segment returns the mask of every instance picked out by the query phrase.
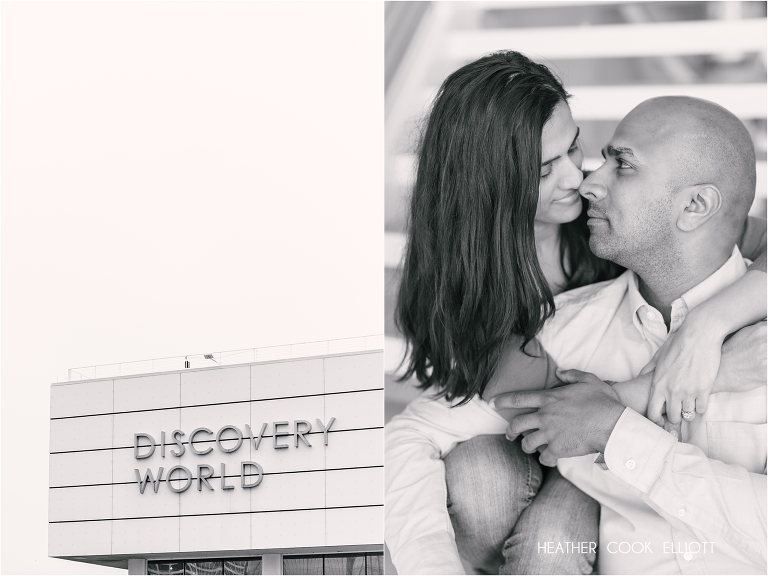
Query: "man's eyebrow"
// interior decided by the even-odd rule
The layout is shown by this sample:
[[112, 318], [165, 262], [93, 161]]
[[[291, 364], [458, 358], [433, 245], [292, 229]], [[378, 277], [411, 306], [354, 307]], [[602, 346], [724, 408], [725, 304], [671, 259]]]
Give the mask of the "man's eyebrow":
[[627, 147], [615, 147], [609, 144], [605, 148], [605, 152], [602, 152], [605, 159], [606, 152], [610, 156], [614, 157], [621, 156], [626, 156], [631, 158], [636, 159], [636, 158], [632, 149]]
[[[559, 155], [557, 156], [552, 158], [544, 162], [542, 162], [541, 167], [543, 168], [562, 157]], [[580, 132], [580, 128], [578, 127], [574, 138], [573, 141], [569, 147], [569, 149], [572, 148], [575, 144], [579, 136]]]

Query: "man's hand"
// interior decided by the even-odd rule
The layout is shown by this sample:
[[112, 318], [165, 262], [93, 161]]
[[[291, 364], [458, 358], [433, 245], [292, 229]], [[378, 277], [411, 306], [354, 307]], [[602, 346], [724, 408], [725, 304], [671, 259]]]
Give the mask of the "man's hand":
[[559, 458], [578, 456], [604, 451], [606, 444], [615, 425], [625, 408], [612, 388], [593, 374], [574, 370], [557, 370], [557, 377], [568, 385], [544, 391], [506, 393], [496, 397], [495, 406], [502, 408], [539, 408], [535, 412], [514, 417], [507, 426], [507, 438], [512, 439], [523, 433], [533, 430], [522, 441], [523, 450], [529, 454], [541, 449], [540, 463], [547, 466], [554, 466]]

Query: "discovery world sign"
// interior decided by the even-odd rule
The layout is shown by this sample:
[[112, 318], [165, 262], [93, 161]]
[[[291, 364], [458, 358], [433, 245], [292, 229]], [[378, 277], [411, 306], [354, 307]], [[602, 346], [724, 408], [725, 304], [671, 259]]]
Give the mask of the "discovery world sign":
[[[161, 459], [169, 454], [171, 458], [181, 458], [189, 447], [190, 452], [198, 456], [207, 456], [213, 452], [213, 446], [197, 447], [196, 442], [210, 442], [212, 436], [219, 452], [225, 454], [236, 453], [247, 440], [257, 452], [264, 438], [268, 437], [269, 423], [265, 422], [255, 434], [248, 423], [242, 429], [230, 424], [223, 426], [214, 434], [211, 429], [204, 427], [195, 428], [184, 443], [185, 431], [175, 429], [168, 435], [161, 430], [159, 444], [151, 433], [144, 432], [134, 433], [133, 458], [140, 460], [152, 457], [159, 445]], [[165, 483], [172, 492], [183, 493], [191, 487], [195, 478], [198, 491], [214, 489], [209, 481], [217, 471], [210, 463], [198, 463], [195, 474], [185, 466], [176, 463], [165, 472], [165, 467], [157, 467], [155, 474], [150, 467], [143, 474], [139, 468], [134, 469], [136, 480], [140, 493], [143, 494], [150, 483], [157, 494], [165, 474]], [[312, 445], [306, 436], [312, 432], [312, 424], [307, 420], [294, 420], [292, 424], [288, 421], [272, 421], [272, 448], [276, 450], [291, 448], [289, 443], [284, 443], [286, 438], [292, 436], [294, 449], [299, 449], [299, 442], [311, 449]], [[251, 460], [243, 460], [240, 464], [240, 488], [245, 489], [255, 488], [261, 484], [265, 472], [259, 463]], [[328, 447], [328, 434], [337, 418], [331, 417], [325, 425], [321, 419], [315, 419], [318, 431], [322, 432], [324, 445]], [[220, 490], [233, 490], [235, 485], [227, 484], [226, 464], [222, 461], [219, 465]]]

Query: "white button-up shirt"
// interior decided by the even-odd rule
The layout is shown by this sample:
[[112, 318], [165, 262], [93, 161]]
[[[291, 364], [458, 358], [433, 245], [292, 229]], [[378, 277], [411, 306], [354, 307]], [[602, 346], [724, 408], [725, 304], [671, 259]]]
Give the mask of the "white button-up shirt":
[[[561, 474], [601, 504], [598, 570], [601, 574], [628, 573], [702, 574], [707, 573], [766, 573], [766, 386], [748, 392], [711, 394], [707, 413], [681, 425], [682, 441], [628, 408], [618, 421], [606, 446], [603, 466], [596, 464], [594, 455], [559, 460]], [[503, 434], [508, 423], [485, 402], [477, 398], [455, 409], [425, 393], [386, 426], [386, 513], [385, 538], [397, 570], [406, 574], [463, 573], [446, 504], [446, 491], [442, 459], [457, 443], [481, 434]], [[630, 270], [616, 279], [567, 292], [556, 297], [557, 311], [539, 336], [542, 345], [560, 366], [592, 372], [605, 380], [624, 381], [637, 376], [668, 336], [661, 314], [646, 303], [638, 290], [637, 277]], [[671, 333], [680, 327], [688, 311], [744, 275], [747, 266], [736, 248], [730, 258], [720, 269], [673, 303]], [[628, 553], [625, 543], [644, 543]]]

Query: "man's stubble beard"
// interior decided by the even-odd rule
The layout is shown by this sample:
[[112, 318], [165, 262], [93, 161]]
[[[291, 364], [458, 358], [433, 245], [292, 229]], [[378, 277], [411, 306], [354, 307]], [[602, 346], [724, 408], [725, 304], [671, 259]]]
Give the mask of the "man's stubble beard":
[[607, 230], [595, 233], [590, 232], [589, 247], [596, 256], [613, 262], [635, 272], [643, 278], [647, 276], [660, 277], [667, 275], [677, 276], [679, 272], [678, 268], [685, 265], [675, 236], [670, 228], [668, 221], [672, 206], [673, 192], [659, 199], [640, 206], [635, 217], [614, 225], [614, 221], [609, 220]]

